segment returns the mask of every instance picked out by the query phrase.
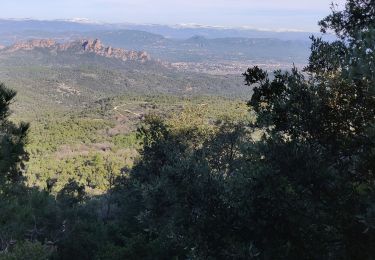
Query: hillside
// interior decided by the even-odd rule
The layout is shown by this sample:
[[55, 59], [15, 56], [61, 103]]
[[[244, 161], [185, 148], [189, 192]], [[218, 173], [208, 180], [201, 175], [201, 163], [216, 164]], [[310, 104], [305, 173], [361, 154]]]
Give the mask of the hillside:
[[28, 184], [44, 187], [48, 179], [57, 178], [60, 189], [68, 180], [66, 178], [79, 178], [75, 170], [86, 162], [94, 162], [80, 169], [83, 182], [90, 181], [91, 193], [102, 192], [105, 188], [100, 186], [102, 182], [100, 175], [95, 175], [95, 167], [104, 167], [105, 158], [109, 157], [116, 162], [122, 162], [125, 157], [127, 166], [131, 167], [138, 154], [139, 145], [135, 137], [135, 131], [144, 116], [149, 113], [155, 113], [165, 118], [188, 109], [204, 108], [204, 117], [212, 121], [223, 115], [247, 114], [243, 100], [249, 97], [251, 90], [243, 84], [243, 79], [238, 75], [211, 75], [203, 73], [184, 72], [174, 68], [166, 62], [162, 62], [145, 52], [106, 46], [99, 40], [88, 40], [84, 39], [65, 42], [59, 42], [49, 39], [35, 39], [16, 43], [0, 50], [0, 79], [8, 86], [18, 91], [16, 102], [12, 103], [12, 120], [32, 122], [27, 150], [30, 154], [28, 165]]
[[101, 98], [122, 95], [126, 93], [149, 94], [159, 94], [197, 95], [206, 94], [225, 96], [241, 96], [249, 91], [243, 85], [242, 79], [238, 76], [220, 76], [201, 73], [186, 73], [166, 66], [162, 63], [153, 59], [147, 53], [104, 46], [100, 41], [84, 40], [62, 43], [58, 43], [52, 40], [35, 40], [26, 42], [21, 42], [0, 50], [0, 77], [2, 81], [19, 92], [15, 110], [30, 113], [36, 109], [38, 110], [58, 109], [68, 109], [74, 107], [84, 107]]

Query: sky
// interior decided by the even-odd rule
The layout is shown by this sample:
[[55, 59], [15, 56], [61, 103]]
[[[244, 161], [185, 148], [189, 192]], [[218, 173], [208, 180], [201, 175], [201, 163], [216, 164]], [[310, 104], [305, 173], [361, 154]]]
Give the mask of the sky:
[[258, 29], [283, 30], [318, 31], [317, 21], [329, 14], [332, 1], [342, 6], [345, 0], [2, 0], [1, 9], [1, 18], [29, 18], [46, 20], [84, 18], [94, 21], [114, 23], [122, 23], [127, 22], [131, 23], [162, 24], [172, 25], [179, 24], [196, 24], [234, 27], [245, 26]]

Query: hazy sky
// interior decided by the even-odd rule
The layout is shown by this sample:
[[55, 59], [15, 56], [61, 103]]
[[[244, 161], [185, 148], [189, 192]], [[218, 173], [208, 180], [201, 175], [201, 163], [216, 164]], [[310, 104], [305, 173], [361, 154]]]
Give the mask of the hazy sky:
[[[246, 26], [264, 29], [294, 29], [308, 31], [318, 31], [317, 21], [329, 14], [332, 0], [4, 0], [1, 4], [1, 18], [8, 18], [66, 19], [77, 18], [86, 18], [97, 21], [106, 22], [156, 23], [161, 24], [171, 24], [192, 23], [210, 25], [235, 26]], [[335, 3], [342, 4], [345, 0], [333, 0]]]

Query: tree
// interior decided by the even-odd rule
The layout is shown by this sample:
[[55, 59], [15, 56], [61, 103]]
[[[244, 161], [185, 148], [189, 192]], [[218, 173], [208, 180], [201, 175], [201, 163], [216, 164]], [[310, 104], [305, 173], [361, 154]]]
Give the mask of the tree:
[[5, 87], [4, 84], [0, 84], [0, 175], [0, 184], [3, 185], [13, 184], [22, 182], [23, 178], [22, 172], [24, 167], [23, 163], [27, 158], [27, 154], [25, 151], [24, 146], [26, 141], [26, 137], [29, 125], [25, 123], [17, 125], [9, 121], [10, 110], [9, 106], [17, 93]]
[[374, 6], [375, 2], [372, 0], [348, 0], [345, 5], [345, 9], [341, 11], [337, 9], [335, 5], [332, 5], [332, 14], [328, 16], [319, 22], [319, 24], [323, 33], [332, 30], [336, 35], [342, 39], [355, 38], [357, 37], [359, 32], [363, 32], [375, 28], [375, 11]]
[[[261, 241], [257, 240], [255, 244], [263, 254], [283, 255], [287, 258], [310, 258], [370, 259], [374, 254], [371, 244], [375, 241], [375, 236], [371, 219], [373, 206], [374, 187], [374, 143], [373, 138], [375, 118], [374, 41], [374, 1], [349, 0], [344, 11], [336, 11], [321, 22], [322, 31], [333, 30], [340, 39], [332, 43], [313, 37], [312, 52], [309, 63], [305, 70], [307, 77], [295, 69], [290, 72], [275, 71], [274, 79], [269, 79], [268, 74], [258, 68], [249, 69], [244, 75], [248, 85], [255, 85], [254, 94], [249, 104], [256, 112], [258, 117], [255, 126], [265, 132], [264, 138], [260, 146], [259, 155], [262, 159], [258, 168], [262, 169], [257, 176], [257, 182], [247, 183], [252, 190], [259, 193], [249, 205], [256, 208], [265, 229], [272, 223], [288, 226], [288, 231], [281, 227], [275, 227], [259, 234]], [[272, 207], [272, 213], [267, 212]]]

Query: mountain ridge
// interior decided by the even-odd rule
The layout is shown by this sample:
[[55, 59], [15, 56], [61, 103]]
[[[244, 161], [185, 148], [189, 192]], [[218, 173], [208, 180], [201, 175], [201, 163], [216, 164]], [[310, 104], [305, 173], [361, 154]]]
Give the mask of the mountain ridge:
[[88, 22], [84, 19], [76, 20], [48, 20], [26, 19], [0, 19], [0, 33], [11, 32], [17, 32], [33, 30], [40, 30], [54, 32], [66, 32], [70, 31], [81, 32], [87, 32], [99, 30], [136, 30], [163, 35], [165, 38], [186, 39], [196, 35], [200, 35], [209, 38], [243, 37], [248, 38], [275, 38], [283, 40], [309, 40], [309, 37], [313, 34], [320, 34], [320, 33], [296, 31], [292, 30], [269, 30], [252, 28], [244, 26], [240, 27], [211, 26], [207, 25], [185, 24], [174, 25], [152, 24], [120, 23], [110, 23]]
[[10, 53], [20, 51], [29, 51], [34, 50], [38, 48], [42, 49], [46, 49], [52, 52], [57, 52], [72, 51], [78, 54], [91, 53], [102, 57], [118, 59], [124, 61], [138, 61], [143, 63], [151, 60], [150, 56], [147, 52], [143, 51], [126, 50], [121, 48], [115, 48], [111, 46], [107, 46], [103, 45], [99, 39], [85, 39], [72, 41], [70, 42], [60, 43], [52, 39], [35, 39], [31, 40], [18, 42], [8, 47], [0, 48], [0, 52]]

